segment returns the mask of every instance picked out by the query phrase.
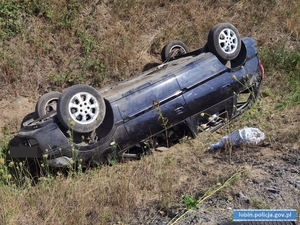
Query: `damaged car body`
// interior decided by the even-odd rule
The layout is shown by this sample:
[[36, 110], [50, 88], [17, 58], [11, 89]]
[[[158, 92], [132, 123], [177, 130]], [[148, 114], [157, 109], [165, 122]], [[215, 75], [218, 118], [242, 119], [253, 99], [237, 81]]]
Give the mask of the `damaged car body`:
[[253, 105], [257, 98], [264, 78], [264, 71], [256, 50], [254, 41], [248, 37], [240, 38], [238, 31], [231, 23], [220, 23], [211, 29], [205, 46], [190, 53], [185, 44], [179, 41], [172, 41], [163, 48], [162, 55], [163, 63], [131, 79], [106, 88], [98, 90], [86, 85], [75, 85], [68, 88], [63, 93], [55, 92], [49, 92], [38, 100], [35, 111], [36, 116], [24, 121], [17, 135], [22, 141], [17, 147], [11, 147], [10, 152], [11, 156], [17, 158], [46, 158], [52, 166], [65, 166], [77, 160], [81, 160], [85, 164], [106, 161], [110, 154], [115, 154], [119, 157], [137, 158], [148, 149], [163, 145], [168, 147], [177, 142], [183, 137], [188, 136], [195, 138], [199, 132], [216, 130], [236, 118]]

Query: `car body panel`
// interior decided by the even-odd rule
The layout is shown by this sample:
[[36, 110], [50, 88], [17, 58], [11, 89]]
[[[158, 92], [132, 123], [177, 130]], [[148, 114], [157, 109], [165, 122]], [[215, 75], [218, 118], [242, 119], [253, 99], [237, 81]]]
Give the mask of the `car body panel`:
[[168, 76], [162, 80], [152, 85], [152, 90], [149, 92], [148, 88], [140, 89], [125, 97], [118, 100], [117, 103], [122, 117], [125, 121], [138, 115], [152, 108], [153, 104], [153, 101], [160, 102], [164, 102], [168, 101], [174, 97], [174, 96], [178, 95], [180, 91], [178, 83], [175, 76]]

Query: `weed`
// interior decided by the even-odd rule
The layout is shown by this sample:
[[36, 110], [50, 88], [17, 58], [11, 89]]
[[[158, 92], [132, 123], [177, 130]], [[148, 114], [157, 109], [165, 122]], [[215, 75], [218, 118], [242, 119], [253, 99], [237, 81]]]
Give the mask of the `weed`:
[[107, 159], [108, 161], [108, 165], [114, 166], [118, 164], [118, 158], [116, 152], [117, 151], [114, 151], [110, 154], [109, 155]]
[[189, 207], [191, 207], [191, 208], [181, 215], [178, 215], [173, 218], [169, 223], [170, 224], [175, 224], [179, 221], [186, 215], [189, 210], [194, 208], [196, 207], [207, 199], [214, 195], [214, 194], [227, 187], [231, 185], [232, 185], [232, 183], [236, 181], [236, 179], [240, 177], [246, 170], [246, 168], [242, 167], [226, 180], [223, 184], [219, 183], [212, 187], [207, 190], [202, 197], [197, 200], [192, 197], [186, 196], [188, 197], [184, 197], [185, 201], [189, 204], [185, 204]]
[[113, 152], [109, 154], [107, 159], [108, 161], [108, 165], [114, 166], [117, 165], [118, 161], [117, 149], [118, 147], [117, 143], [114, 141], [110, 142], [112, 143]]
[[51, 83], [54, 85], [58, 86], [62, 86], [63, 87], [67, 85], [67, 86], [72, 85], [79, 83], [83, 83], [84, 81], [84, 77], [80, 76], [77, 76], [69, 72], [63, 72], [59, 74], [55, 74], [51, 73], [46, 76], [46, 79]]
[[[73, 127], [75, 126], [75, 122], [74, 121], [70, 121], [69, 124], [69, 130], [67, 131], [68, 135], [68, 139], [70, 151], [72, 153], [71, 158], [72, 161], [69, 163], [72, 163], [66, 166], [72, 171], [70, 172], [77, 174], [81, 174], [83, 169], [82, 166], [82, 161], [83, 161], [79, 156], [79, 151], [76, 147], [75, 143], [74, 142], [74, 134]], [[84, 137], [82, 135], [82, 141], [84, 141]]]
[[199, 203], [198, 200], [193, 197], [187, 195], [183, 195], [182, 198], [184, 202], [184, 203], [189, 211], [189, 209], [191, 209], [195, 208]]
[[9, 168], [8, 168], [6, 163], [8, 150], [9, 148], [8, 143], [8, 139], [7, 141], [5, 137], [5, 139], [4, 141], [0, 143], [0, 184], [8, 184], [10, 182], [11, 178], [11, 174], [9, 172]]
[[79, 39], [82, 43], [81, 46], [81, 50], [84, 57], [85, 58], [87, 58], [93, 50], [95, 47], [95, 46], [97, 43], [94, 39], [85, 32], [83, 32], [79, 35]]
[[21, 5], [14, 1], [5, 1], [2, 3], [0, 3], [0, 38], [3, 39], [9, 39], [13, 37], [21, 31], [22, 27], [20, 21], [22, 10], [22, 9]]
[[1, 56], [0, 69], [2, 72], [0, 75], [1, 80], [3, 81], [7, 84], [17, 83], [20, 79], [21, 73], [22, 75], [22, 70], [20, 70], [19, 65], [20, 67], [20, 62], [18, 61], [14, 55], [14, 53], [9, 51], [4, 51]]
[[81, 6], [78, 0], [70, 0], [69, 2], [68, 0], [65, 8], [63, 12], [59, 17], [60, 17], [60, 23], [61, 27], [67, 29], [71, 29], [75, 26], [76, 22], [77, 15], [81, 7]]
[[105, 77], [106, 79], [108, 69], [106, 67], [102, 61], [98, 60], [91, 60], [88, 69], [94, 74], [96, 75], [92, 76], [93, 80], [92, 82], [92, 86], [99, 87], [103, 82], [104, 84]]
[[153, 103], [153, 107], [157, 110], [158, 114], [158, 120], [161, 120], [161, 124], [164, 129], [164, 138], [166, 142], [167, 147], [171, 147], [169, 145], [169, 133], [168, 129], [172, 127], [173, 126], [169, 124], [168, 118], [164, 117], [162, 113], [161, 106], [160, 108], [159, 102], [158, 102], [154, 100]]
[[[225, 111], [217, 115], [216, 114], [212, 115], [205, 113], [202, 112], [200, 115], [202, 117], [206, 117], [208, 118], [206, 123], [201, 124], [199, 128], [198, 129], [202, 132], [206, 130], [209, 126], [210, 123], [219, 120], [221, 120], [224, 125], [226, 132], [227, 135], [231, 134], [230, 133], [230, 123], [229, 116], [227, 111]], [[230, 165], [232, 162], [232, 153], [233, 147], [231, 142], [228, 138], [227, 140], [226, 138], [225, 149], [229, 154]]]

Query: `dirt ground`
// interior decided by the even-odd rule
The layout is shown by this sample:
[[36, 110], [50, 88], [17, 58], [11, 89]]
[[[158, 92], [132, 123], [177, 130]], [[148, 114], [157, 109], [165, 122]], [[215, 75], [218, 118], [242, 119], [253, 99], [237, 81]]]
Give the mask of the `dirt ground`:
[[[209, 198], [201, 204], [186, 213], [176, 224], [184, 225], [189, 224], [202, 224], [213, 225], [220, 224], [231, 221], [234, 209], [294, 209], [299, 210], [300, 202], [300, 172], [299, 144], [296, 150], [290, 149], [284, 153], [280, 150], [275, 150], [274, 147], [263, 147], [247, 149], [247, 153], [242, 153], [244, 157], [248, 157], [247, 160], [238, 159], [240, 154], [236, 154], [233, 161], [236, 166], [243, 166], [248, 165], [248, 178], [241, 182], [239, 182], [222, 193]], [[171, 219], [176, 215], [182, 215], [186, 209], [174, 209], [174, 211], [167, 213], [161, 212], [151, 224], [155, 224], [159, 225], [168, 224]], [[215, 160], [217, 169], [226, 169], [226, 164], [224, 161], [223, 153], [217, 153], [216, 156], [212, 156]], [[284, 148], [288, 146], [281, 145]]]
[[21, 125], [21, 123], [24, 117], [28, 114], [34, 111], [35, 105], [35, 101], [29, 99], [24, 97], [15, 97], [10, 100], [4, 99], [0, 99], [0, 112], [1, 110], [0, 119], [0, 128], [2, 132], [0, 132], [0, 138], [3, 138], [4, 134], [8, 133], [14, 135], [16, 134]]
[[[299, 218], [300, 200], [300, 140], [299, 136], [300, 128], [300, 110], [291, 110], [288, 115], [281, 115], [278, 119], [274, 115], [273, 130], [265, 130], [266, 136], [265, 140], [257, 146], [233, 147], [231, 158], [225, 149], [207, 152], [202, 156], [205, 160], [204, 164], [208, 166], [213, 166], [217, 175], [220, 170], [224, 172], [231, 168], [246, 168], [246, 176], [225, 190], [210, 197], [195, 208], [185, 213], [187, 209], [175, 209], [171, 212], [158, 214], [156, 219], [151, 224], [161, 225], [170, 224], [170, 220], [175, 221], [173, 216], [185, 214], [176, 224], [184, 225], [189, 224], [201, 224], [212, 225], [221, 224], [231, 220], [233, 213], [233, 209], [297, 209]], [[277, 130], [274, 136], [271, 134], [279, 127], [283, 128]]]

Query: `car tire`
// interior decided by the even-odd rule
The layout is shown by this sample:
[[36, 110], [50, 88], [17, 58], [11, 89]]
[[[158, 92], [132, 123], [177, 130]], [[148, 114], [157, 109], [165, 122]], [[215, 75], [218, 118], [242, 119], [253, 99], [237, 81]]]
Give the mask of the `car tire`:
[[210, 31], [208, 37], [208, 48], [210, 52], [217, 56], [222, 63], [235, 59], [239, 54], [241, 49], [241, 40], [240, 35], [237, 29], [232, 24], [228, 23], [222, 23], [215, 25]]
[[54, 91], [45, 94], [40, 97], [36, 104], [35, 109], [36, 114], [39, 119], [41, 117], [52, 111], [56, 111], [57, 109], [57, 102], [61, 93], [61, 92]]
[[189, 52], [189, 50], [187, 46], [181, 41], [177, 40], [174, 40], [166, 44], [163, 48], [161, 53], [161, 57], [163, 62], [167, 62], [175, 59], [182, 55], [183, 55]]
[[106, 107], [105, 102], [103, 98], [97, 90], [87, 85], [80, 85], [82, 84], [69, 87], [66, 91], [62, 93], [58, 100], [57, 107], [57, 115], [60, 122], [66, 129], [71, 129], [78, 133], [88, 133], [93, 131], [100, 126], [103, 121], [106, 111]]

